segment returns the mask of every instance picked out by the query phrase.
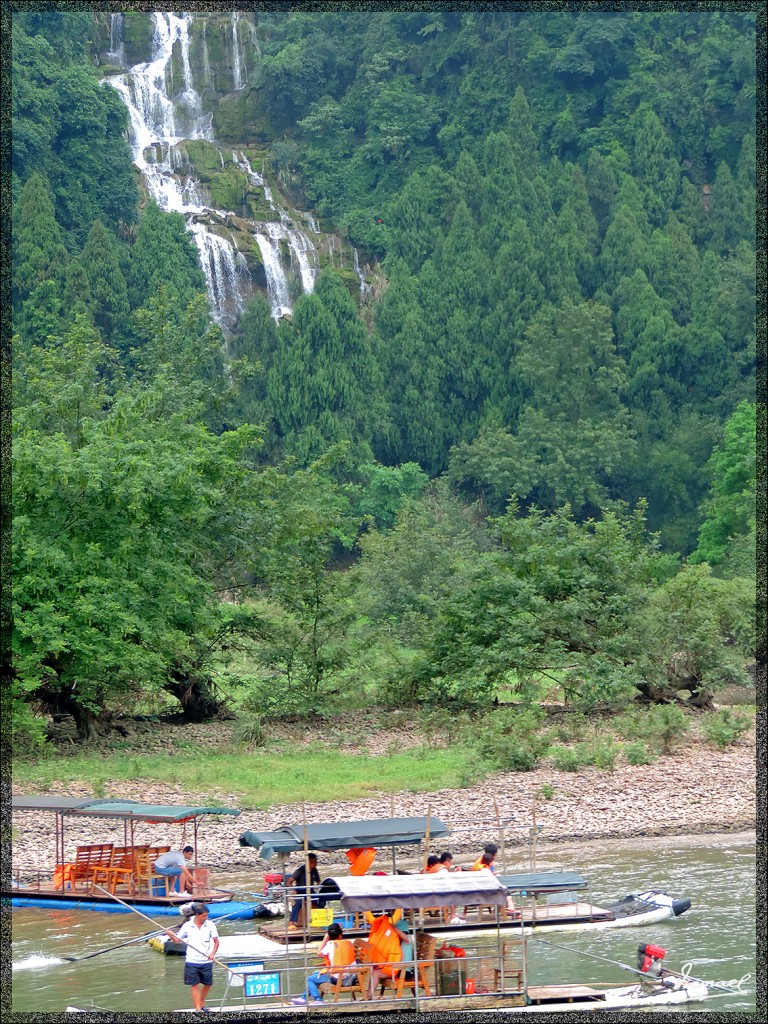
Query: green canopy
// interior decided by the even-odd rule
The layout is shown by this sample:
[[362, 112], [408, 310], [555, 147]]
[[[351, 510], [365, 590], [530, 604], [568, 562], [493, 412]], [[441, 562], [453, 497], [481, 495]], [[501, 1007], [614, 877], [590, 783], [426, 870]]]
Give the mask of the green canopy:
[[[415, 817], [379, 819], [306, 825], [307, 849], [315, 851], [345, 850], [358, 848], [416, 844], [425, 839], [428, 827], [430, 839], [442, 838], [450, 834], [448, 827], [438, 818]], [[266, 861], [277, 854], [283, 855], [304, 850], [305, 825], [283, 826], [280, 830], [264, 832], [246, 831], [240, 837], [240, 845], [257, 849]]]
[[15, 809], [47, 811], [74, 816], [106, 817], [139, 820], [150, 822], [182, 822], [207, 814], [215, 814], [240, 815], [240, 810], [220, 807], [200, 807], [146, 804], [124, 800], [102, 799], [74, 799], [47, 795], [45, 796], [13, 796], [11, 806]]

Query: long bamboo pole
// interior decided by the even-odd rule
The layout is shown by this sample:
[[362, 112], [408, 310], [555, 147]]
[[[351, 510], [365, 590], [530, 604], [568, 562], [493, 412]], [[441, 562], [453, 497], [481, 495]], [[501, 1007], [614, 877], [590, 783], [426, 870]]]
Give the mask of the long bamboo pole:
[[[146, 920], [153, 924], [158, 931], [164, 931], [169, 932], [170, 928], [159, 926], [157, 922], [131, 905], [127, 903], [108, 890], [94, 883], [94, 888], [99, 889], [108, 895], [119, 903]], [[212, 958], [212, 962], [224, 968], [231, 973], [235, 973], [231, 967], [216, 958]], [[185, 943], [201, 955], [205, 955], [203, 951], [199, 949], [190, 943]]]

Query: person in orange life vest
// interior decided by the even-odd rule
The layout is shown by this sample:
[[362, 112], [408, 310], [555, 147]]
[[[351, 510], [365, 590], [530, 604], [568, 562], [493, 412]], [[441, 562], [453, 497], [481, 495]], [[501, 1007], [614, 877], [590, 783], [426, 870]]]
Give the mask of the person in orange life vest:
[[[495, 867], [494, 862], [497, 850], [494, 844], [488, 844], [480, 858], [476, 861], [471, 870], [488, 870], [495, 874]], [[507, 894], [506, 903], [506, 916], [515, 915], [515, 905], [511, 896]]]
[[376, 964], [371, 974], [371, 996], [380, 980], [387, 978], [394, 978], [402, 963], [414, 961], [414, 946], [410, 939], [410, 928], [408, 922], [402, 916], [402, 910], [396, 909], [391, 915], [383, 914], [377, 918], [370, 912], [366, 912], [365, 917], [371, 927], [369, 938]]
[[484, 848], [483, 854], [477, 859], [470, 870], [481, 870], [485, 867], [495, 873], [496, 869], [494, 863], [495, 858], [499, 848], [494, 843], [489, 843]]
[[354, 848], [346, 851], [346, 856], [350, 863], [350, 873], [354, 876], [361, 876], [365, 874], [373, 863], [377, 852], [375, 848]]
[[373, 958], [379, 972], [392, 977], [397, 969], [390, 966], [400, 962], [400, 952], [401, 940], [400, 933], [397, 927], [402, 918], [402, 910], [398, 908], [390, 914], [386, 913], [376, 916], [370, 911], [366, 911], [364, 915], [365, 921], [370, 925], [369, 940], [372, 950]]
[[424, 873], [437, 873], [443, 870], [445, 870], [437, 855], [429, 855]]
[[320, 985], [327, 982], [335, 983], [341, 973], [343, 984], [351, 984], [354, 977], [355, 971], [343, 971], [355, 963], [355, 951], [352, 942], [343, 938], [343, 928], [337, 923], [331, 923], [317, 954], [325, 961], [325, 966], [307, 978], [307, 995], [295, 997], [290, 1001], [295, 1005], [305, 1005], [308, 1001], [316, 1003], [323, 1001]]

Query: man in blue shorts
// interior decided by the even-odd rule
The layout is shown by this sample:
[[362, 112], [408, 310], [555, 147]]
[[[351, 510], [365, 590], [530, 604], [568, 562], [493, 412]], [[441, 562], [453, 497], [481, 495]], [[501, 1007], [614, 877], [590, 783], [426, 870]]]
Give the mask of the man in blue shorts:
[[169, 890], [173, 888], [185, 895], [193, 895], [194, 877], [186, 864], [193, 858], [194, 848], [189, 844], [179, 851], [170, 851], [159, 856], [153, 864], [153, 872], [175, 880], [168, 883]]
[[219, 944], [218, 932], [215, 924], [208, 919], [208, 910], [204, 903], [195, 903], [192, 907], [195, 916], [184, 923], [176, 934], [166, 929], [169, 938], [186, 943], [184, 983], [191, 987], [194, 1011], [208, 1012], [205, 1001], [213, 981], [213, 963]]

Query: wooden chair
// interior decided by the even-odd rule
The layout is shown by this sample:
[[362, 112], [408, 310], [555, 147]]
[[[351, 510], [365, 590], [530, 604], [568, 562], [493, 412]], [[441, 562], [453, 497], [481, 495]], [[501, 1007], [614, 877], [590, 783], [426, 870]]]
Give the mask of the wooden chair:
[[99, 865], [93, 868], [91, 881], [93, 885], [102, 885], [113, 895], [118, 885], [123, 884], [131, 891], [133, 887], [133, 847], [113, 847], [110, 863], [106, 865]]
[[97, 844], [77, 847], [75, 860], [72, 867], [71, 876], [72, 889], [77, 889], [80, 882], [85, 882], [85, 892], [91, 891], [94, 869], [108, 867], [111, 861], [113, 844], [109, 844]]
[[[501, 954], [501, 966], [497, 962], [494, 968], [494, 979], [495, 991], [523, 991], [523, 969], [519, 954], [510, 952], [514, 949], [518, 952], [520, 948], [518, 944], [502, 943]], [[509, 983], [511, 979], [515, 979], [516, 984], [513, 989]]]
[[[370, 998], [370, 976], [372, 967], [359, 963], [349, 965], [346, 971], [338, 974], [335, 982], [324, 982], [320, 987], [326, 989], [328, 993], [333, 995], [333, 1002], [337, 1002], [341, 993], [351, 993], [353, 1001], [357, 999], [357, 994], [360, 994], [361, 999], [366, 1000]], [[344, 976], [349, 977], [355, 971], [353, 983], [344, 984]]]
[[164, 895], [170, 895], [169, 884], [174, 881], [171, 877], [154, 873], [152, 867], [154, 862], [161, 853], [170, 851], [171, 847], [134, 847], [133, 856], [133, 876], [135, 890], [137, 894], [150, 896], [157, 895], [153, 890], [155, 887], [154, 883], [159, 880], [163, 883]]
[[[391, 965], [398, 969], [393, 977], [385, 977], [380, 980], [379, 999], [387, 988], [394, 988], [396, 997], [401, 998], [404, 989], [409, 989], [415, 993], [418, 986], [428, 998], [432, 995], [427, 971], [433, 966], [436, 944], [436, 937], [424, 931], [418, 931], [415, 935], [415, 948], [416, 962], [406, 962]], [[413, 972], [413, 978], [406, 978], [408, 972]]]

